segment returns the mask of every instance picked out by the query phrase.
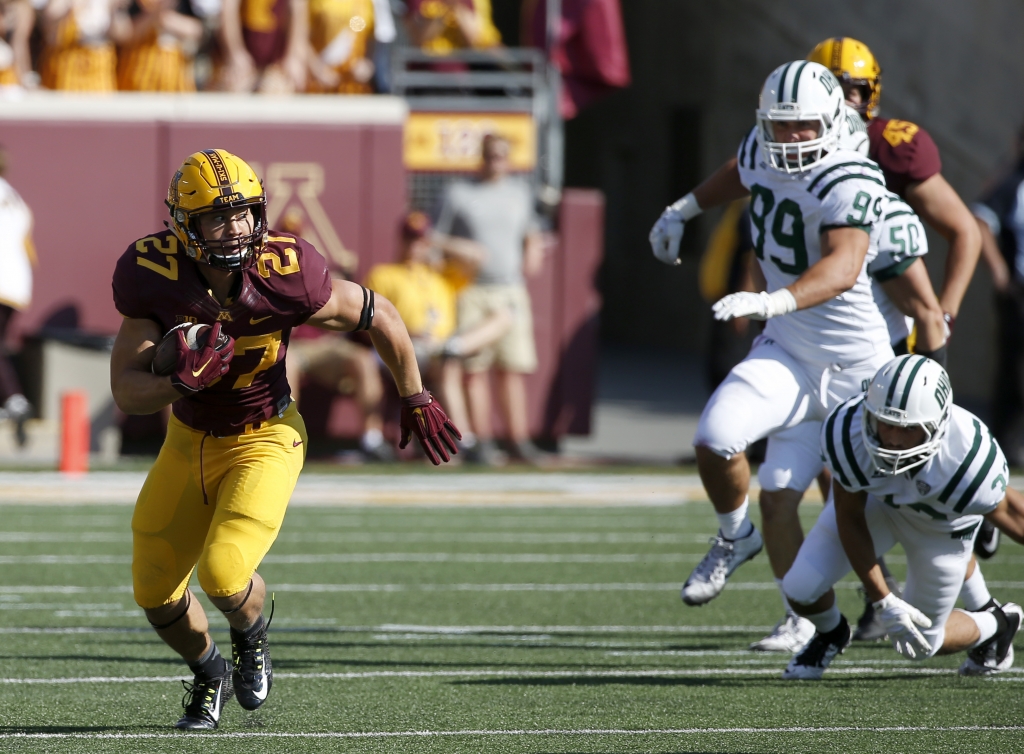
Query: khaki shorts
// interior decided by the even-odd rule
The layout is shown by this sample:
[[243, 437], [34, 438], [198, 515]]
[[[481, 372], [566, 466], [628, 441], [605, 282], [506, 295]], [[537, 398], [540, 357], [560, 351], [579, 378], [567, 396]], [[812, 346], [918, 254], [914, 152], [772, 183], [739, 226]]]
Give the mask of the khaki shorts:
[[465, 359], [465, 370], [471, 374], [486, 371], [493, 366], [509, 372], [532, 373], [537, 368], [537, 357], [534, 339], [531, 303], [528, 292], [524, 285], [489, 285], [485, 286], [470, 286], [461, 292], [458, 302], [458, 327], [460, 332], [464, 332], [478, 325], [492, 314], [503, 309], [510, 309], [513, 313], [513, 326], [500, 340]]

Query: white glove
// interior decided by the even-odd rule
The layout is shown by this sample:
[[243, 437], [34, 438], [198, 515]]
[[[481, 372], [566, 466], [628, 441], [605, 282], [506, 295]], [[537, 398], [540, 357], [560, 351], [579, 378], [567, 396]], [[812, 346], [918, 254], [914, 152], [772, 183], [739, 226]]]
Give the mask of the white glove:
[[666, 208], [654, 225], [649, 235], [649, 239], [654, 256], [660, 261], [669, 265], [680, 265], [679, 254], [680, 245], [684, 232], [684, 226], [687, 221], [699, 215], [702, 211], [691, 193]]
[[792, 293], [784, 287], [770, 294], [766, 292], [740, 292], [729, 294], [715, 303], [712, 308], [715, 319], [719, 321], [727, 321], [741, 317], [749, 317], [759, 320], [766, 320], [776, 316], [789, 313], [796, 310], [797, 305]]
[[927, 628], [932, 626], [932, 621], [918, 609], [889, 592], [884, 599], [873, 603], [874, 610], [885, 627], [891, 642], [898, 653], [910, 659], [923, 659], [931, 655], [932, 647], [917, 627]]

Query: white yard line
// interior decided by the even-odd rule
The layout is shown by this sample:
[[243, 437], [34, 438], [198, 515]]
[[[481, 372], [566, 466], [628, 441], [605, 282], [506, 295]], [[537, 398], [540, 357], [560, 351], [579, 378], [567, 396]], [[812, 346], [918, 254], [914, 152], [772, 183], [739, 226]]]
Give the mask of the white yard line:
[[[755, 633], [770, 630], [772, 626], [712, 625], [649, 626], [601, 625], [561, 626], [555, 625], [492, 626], [484, 625], [440, 625], [436, 626], [424, 625], [389, 624], [371, 626], [298, 626], [286, 628], [277, 628], [275, 623], [274, 633], [362, 633], [385, 634], [412, 634], [424, 636], [500, 635], [509, 634], [527, 635], [624, 634], [677, 634], [694, 635], [728, 633]], [[0, 634], [73, 634], [150, 633], [151, 629], [147, 627], [104, 627], [71, 626], [67, 627], [0, 627]], [[227, 629], [214, 627], [214, 631]]]
[[679, 735], [764, 734], [876, 733], [900, 733], [1015, 732], [1024, 730], [1024, 726], [1008, 725], [1004, 726], [988, 725], [984, 726], [845, 726], [753, 727], [615, 729], [493, 729], [437, 731], [424, 730], [414, 731], [310, 732], [207, 732], [193, 734], [183, 733], [30, 733], [11, 732], [0, 733], [0, 739], [144, 740], [162, 739], [195, 742], [212, 739], [338, 739], [432, 738], [516, 736], [634, 736]]
[[[275, 672], [274, 676], [278, 679], [323, 680], [424, 679], [464, 678], [468, 679], [505, 678], [517, 679], [596, 678], [617, 679], [693, 677], [711, 677], [780, 675], [781, 667], [766, 668], [669, 668], [638, 670], [623, 669], [619, 670], [574, 670], [552, 671], [505, 670], [385, 671], [372, 671], [301, 673]], [[88, 676], [90, 677], [34, 678], [0, 677], [0, 685], [66, 685], [110, 683], [167, 683], [189, 678], [185, 676]], [[927, 676], [957, 676], [956, 668], [885, 668], [854, 666], [828, 669], [829, 676], [842, 675], [846, 676], [892, 674]], [[1011, 669], [1006, 673], [1024, 673], [1024, 669]]]

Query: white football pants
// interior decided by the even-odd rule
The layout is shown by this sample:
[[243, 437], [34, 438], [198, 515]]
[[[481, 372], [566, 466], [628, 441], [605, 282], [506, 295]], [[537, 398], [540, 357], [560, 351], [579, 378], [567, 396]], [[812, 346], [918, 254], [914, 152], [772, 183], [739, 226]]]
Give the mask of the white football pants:
[[803, 493], [823, 468], [820, 445], [821, 424], [837, 404], [863, 391], [878, 369], [893, 357], [889, 353], [846, 367], [833, 364], [808, 364], [797, 360], [775, 341], [762, 335], [755, 342], [748, 356], [732, 370], [708, 401], [701, 416], [694, 443], [728, 459], [745, 451], [750, 444], [770, 435], [767, 454], [758, 476], [762, 488], [771, 491], [789, 488]]
[[[877, 556], [883, 556], [898, 542], [904, 547], [907, 560], [907, 576], [902, 598], [932, 619], [932, 627], [920, 630], [932, 647], [932, 656], [941, 648], [944, 638], [944, 626], [961, 591], [981, 516], [969, 514], [950, 522], [937, 520], [905, 507], [893, 507], [868, 494], [865, 515]], [[789, 599], [802, 604], [812, 604], [852, 570], [839, 537], [834, 506], [830, 500], [800, 548], [795, 562], [784, 578], [783, 589]]]

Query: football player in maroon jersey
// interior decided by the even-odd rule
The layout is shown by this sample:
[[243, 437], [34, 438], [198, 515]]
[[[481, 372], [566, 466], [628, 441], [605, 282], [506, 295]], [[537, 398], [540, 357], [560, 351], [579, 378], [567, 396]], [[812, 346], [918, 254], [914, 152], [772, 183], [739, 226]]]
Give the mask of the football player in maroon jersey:
[[[402, 448], [415, 433], [435, 465], [455, 454], [458, 431], [422, 384], [412, 344], [400, 317], [387, 300], [356, 284], [331, 278], [324, 258], [302, 238], [268, 229], [263, 185], [247, 163], [222, 149], [191, 154], [171, 181], [167, 201], [173, 221], [169, 229], [138, 240], [119, 258], [113, 278], [114, 304], [124, 317], [111, 356], [111, 388], [117, 405], [127, 414], [146, 414], [173, 407], [165, 442], [136, 503], [133, 520], [133, 595], [160, 637], [188, 663], [194, 674], [177, 729], [216, 729], [224, 705], [234, 694], [244, 709], [258, 709], [272, 686], [272, 673], [263, 608], [267, 589], [256, 568], [276, 538], [304, 460], [307, 439], [303, 423], [291, 399], [284, 363], [292, 327], [305, 323], [331, 330], [366, 330], [402, 395]], [[232, 662], [226, 662], [211, 639], [204, 610], [187, 588], [193, 571], [213, 604], [224, 613], [231, 628]], [[190, 344], [181, 328], [171, 334], [178, 352], [172, 375], [162, 377], [150, 371], [155, 350], [165, 334], [182, 322], [211, 325]]]

